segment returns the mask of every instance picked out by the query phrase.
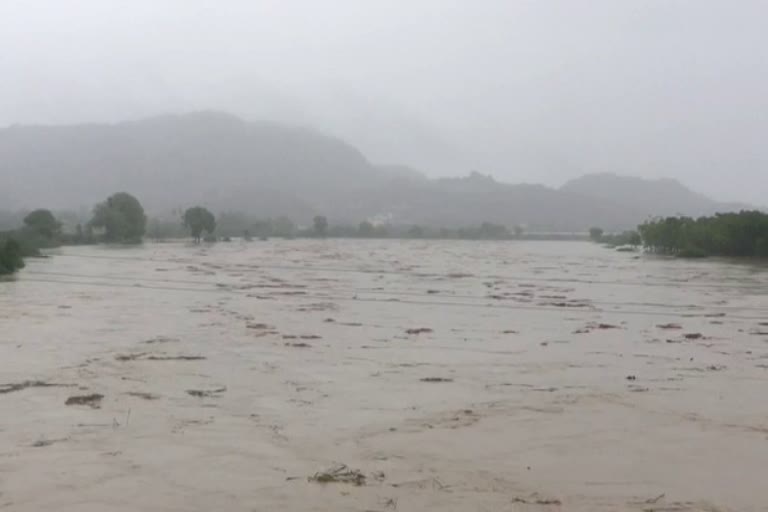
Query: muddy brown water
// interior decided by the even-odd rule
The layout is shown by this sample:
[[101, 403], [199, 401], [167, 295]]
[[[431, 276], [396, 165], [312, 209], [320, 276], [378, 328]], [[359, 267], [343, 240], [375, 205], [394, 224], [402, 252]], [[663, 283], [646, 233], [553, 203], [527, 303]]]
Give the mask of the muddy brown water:
[[[140, 248], [65, 247], [49, 259], [33, 260], [13, 279], [0, 284], [0, 509], [27, 511], [389, 510], [768, 511], [765, 469], [768, 459], [768, 275], [764, 266], [718, 260], [686, 262], [615, 252], [585, 243], [278, 240], [198, 246], [183, 243], [147, 244]], [[334, 467], [347, 467], [365, 476], [364, 486], [309, 478]], [[98, 408], [66, 405], [71, 396], [103, 395]]]

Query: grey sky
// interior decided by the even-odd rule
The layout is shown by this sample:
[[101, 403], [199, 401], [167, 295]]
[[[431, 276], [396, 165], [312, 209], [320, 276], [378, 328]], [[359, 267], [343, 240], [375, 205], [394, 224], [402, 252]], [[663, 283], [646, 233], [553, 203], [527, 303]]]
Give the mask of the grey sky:
[[111, 121], [199, 109], [221, 109], [249, 119], [264, 118], [312, 126], [350, 141], [375, 162], [409, 164], [433, 176], [465, 174], [472, 169], [506, 180], [557, 184], [584, 173], [609, 171], [651, 177], [673, 177], [715, 198], [766, 203], [764, 192], [768, 187], [768, 48], [766, 1], [582, 0], [347, 0], [203, 1], [189, 0], [0, 0], [0, 124]]

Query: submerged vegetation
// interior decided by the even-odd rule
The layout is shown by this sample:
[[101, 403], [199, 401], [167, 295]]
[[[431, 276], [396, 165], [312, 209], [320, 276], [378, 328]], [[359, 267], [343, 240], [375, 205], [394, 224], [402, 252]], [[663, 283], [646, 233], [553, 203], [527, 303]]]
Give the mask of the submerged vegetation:
[[13, 230], [0, 232], [0, 275], [11, 274], [24, 267], [24, 258], [41, 256], [40, 249], [45, 248], [55, 247], [61, 244], [61, 225], [49, 210], [40, 209], [30, 213], [23, 218], [23, 226]]
[[24, 267], [21, 245], [13, 238], [8, 238], [4, 240], [0, 236], [0, 275], [9, 274], [13, 273], [17, 270]]
[[[586, 240], [586, 233], [527, 233], [522, 225], [507, 226], [490, 222], [454, 228], [439, 228], [414, 224], [389, 224], [367, 219], [357, 224], [333, 224], [324, 215], [316, 215], [308, 226], [298, 225], [287, 217], [257, 218], [242, 212], [222, 212], [217, 217], [203, 206], [172, 210], [171, 216], [148, 219], [139, 200], [130, 194], [121, 191], [95, 206], [91, 221], [81, 224], [82, 214], [61, 211], [58, 218], [48, 209], [38, 209], [26, 214], [0, 212], [0, 225], [6, 228], [14, 225], [19, 227], [0, 232], [0, 274], [10, 274], [24, 266], [23, 258], [41, 256], [40, 249], [71, 245], [105, 242], [114, 243], [141, 243], [145, 235], [157, 240], [186, 237], [190, 235], [198, 242], [231, 241], [235, 236], [247, 241], [272, 237], [437, 239], [460, 240]], [[731, 256], [768, 258], [768, 215], [759, 211], [742, 211], [737, 213], [723, 213], [696, 219], [682, 216], [650, 219], [634, 230], [608, 234], [598, 226], [588, 230], [588, 239], [622, 251], [634, 251], [641, 245], [648, 252], [679, 257]]]
[[759, 211], [742, 211], [738, 213], [723, 213], [713, 216], [694, 219], [689, 217], [670, 217], [648, 221], [638, 227], [645, 249], [655, 253], [685, 257], [724, 256], [743, 257], [768, 257], [768, 215]]
[[200, 242], [203, 231], [206, 231], [208, 237], [212, 236], [216, 226], [215, 216], [208, 210], [204, 207], [196, 206], [186, 210], [183, 216], [183, 223], [185, 227], [189, 229], [191, 235], [196, 242]]
[[[218, 239], [241, 237], [246, 240], [265, 239], [273, 237], [284, 238], [304, 237], [309, 238], [360, 238], [380, 239], [384, 238], [427, 239], [492, 240], [541, 239], [583, 240], [584, 236], [580, 234], [536, 234], [526, 233], [524, 228], [518, 224], [510, 229], [503, 225], [485, 222], [478, 225], [453, 228], [439, 228], [408, 224], [392, 224], [377, 222], [367, 219], [355, 224], [332, 223], [327, 217], [320, 215], [314, 217], [309, 225], [301, 226], [288, 217], [266, 218], [255, 217], [242, 212], [220, 212], [215, 218], [215, 231]], [[178, 223], [175, 211], [170, 217], [152, 218], [148, 221], [147, 235], [152, 239], [159, 240], [186, 237], [189, 233], [187, 223]]]
[[31, 232], [37, 235], [45, 238], [52, 239], [60, 235], [61, 227], [61, 223], [57, 221], [52, 212], [46, 209], [37, 209], [28, 214], [23, 220], [25, 227]]
[[628, 247], [628, 250], [632, 250], [643, 243], [640, 234], [636, 231], [630, 230], [619, 233], [606, 234], [603, 229], [596, 227], [592, 227], [589, 231], [589, 236], [592, 241], [603, 244], [611, 248], [620, 248]]
[[617, 234], [613, 234], [601, 235], [600, 242], [610, 247], [623, 247], [628, 246], [637, 247], [642, 244], [642, 239], [640, 234], [636, 231], [632, 230], [628, 230]]
[[618, 234], [605, 234], [601, 228], [590, 228], [590, 238], [594, 241], [613, 247], [620, 246], [643, 246], [646, 251], [658, 254], [687, 258], [695, 258], [712, 256], [768, 258], [768, 214], [758, 211], [744, 211], [736, 213], [719, 213], [713, 216], [694, 218], [682, 216], [651, 219], [640, 225], [636, 231], [628, 231]]
[[104, 229], [104, 240], [108, 242], [127, 243], [140, 243], [146, 231], [146, 216], [140, 202], [133, 195], [123, 192], [112, 195], [104, 202], [97, 205], [94, 209], [93, 217], [89, 224], [92, 228]]

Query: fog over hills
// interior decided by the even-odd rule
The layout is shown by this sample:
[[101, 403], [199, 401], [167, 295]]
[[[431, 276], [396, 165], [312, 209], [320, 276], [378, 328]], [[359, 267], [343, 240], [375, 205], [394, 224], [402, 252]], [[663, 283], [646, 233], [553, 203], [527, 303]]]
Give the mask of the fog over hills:
[[538, 185], [501, 183], [476, 171], [463, 178], [429, 179], [405, 163], [376, 165], [350, 144], [312, 129], [267, 122], [248, 122], [220, 112], [199, 112], [182, 115], [170, 115], [114, 124], [95, 124], [60, 126], [14, 126], [0, 130], [0, 198], [5, 208], [87, 209], [114, 191], [127, 191], [137, 196], [150, 213], [161, 214], [199, 203], [219, 212], [238, 210], [265, 217], [285, 215], [304, 223], [315, 214], [325, 214], [334, 222], [356, 222], [377, 216], [398, 224], [424, 224], [436, 226], [463, 226], [487, 221], [509, 225], [521, 224], [535, 230], [576, 231], [598, 224], [608, 229], [630, 228], [651, 215], [681, 214], [698, 215], [736, 209], [741, 205], [722, 204], [693, 192], [675, 180], [649, 180], [605, 174], [589, 175], [570, 181], [558, 189]]

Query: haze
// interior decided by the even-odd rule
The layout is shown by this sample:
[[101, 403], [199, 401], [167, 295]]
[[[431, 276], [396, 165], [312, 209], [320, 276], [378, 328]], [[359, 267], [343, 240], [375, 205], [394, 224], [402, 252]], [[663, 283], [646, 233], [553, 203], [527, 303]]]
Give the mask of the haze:
[[42, 1], [27, 0], [0, 3], [0, 124], [111, 122], [166, 113], [206, 109], [223, 110], [248, 119], [265, 119], [310, 126], [348, 140], [374, 162], [407, 164], [432, 176], [463, 175], [473, 169], [509, 182], [533, 182], [555, 185], [585, 173], [610, 172], [647, 177], [671, 177], [715, 198], [765, 204], [763, 192], [768, 184], [768, 148], [762, 140], [768, 131], [768, 47], [764, 33], [768, 3], [756, 1], [581, 1], [347, 1]]

